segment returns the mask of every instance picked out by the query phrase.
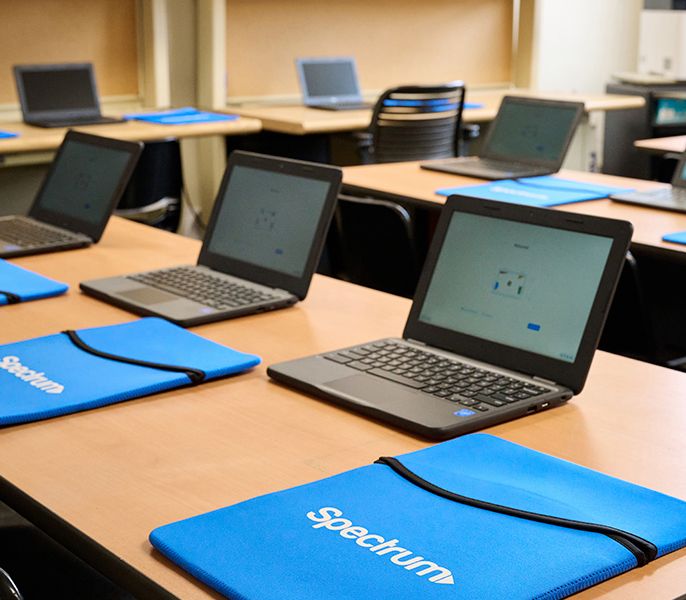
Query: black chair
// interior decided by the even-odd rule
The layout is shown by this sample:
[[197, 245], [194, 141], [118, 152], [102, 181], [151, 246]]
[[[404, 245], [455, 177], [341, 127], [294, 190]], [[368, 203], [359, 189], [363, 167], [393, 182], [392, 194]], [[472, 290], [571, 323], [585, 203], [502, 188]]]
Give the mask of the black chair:
[[407, 297], [413, 297], [419, 274], [419, 263], [410, 215], [403, 206], [389, 201], [340, 195], [330, 237], [329, 255], [331, 272], [333, 276], [364, 286]]
[[360, 138], [360, 149], [363, 163], [379, 163], [447, 158], [459, 155], [460, 132], [465, 93], [465, 87], [462, 82], [456, 81], [439, 85], [416, 85], [395, 87], [384, 92], [378, 100], [374, 108], [369, 132]]
[[116, 215], [171, 231], [176, 231], [180, 218], [181, 195], [183, 186], [180, 147], [178, 139], [168, 139], [160, 141], [147, 142], [131, 179], [115, 211]]
[[649, 301], [645, 292], [645, 288], [638, 262], [632, 253], [628, 251], [613, 300], [607, 317], [599, 344], [599, 348], [606, 351], [657, 364], [662, 363], [660, 345], [656, 336]]
[[0, 600], [23, 600], [23, 596], [12, 579], [9, 574], [0, 567]]

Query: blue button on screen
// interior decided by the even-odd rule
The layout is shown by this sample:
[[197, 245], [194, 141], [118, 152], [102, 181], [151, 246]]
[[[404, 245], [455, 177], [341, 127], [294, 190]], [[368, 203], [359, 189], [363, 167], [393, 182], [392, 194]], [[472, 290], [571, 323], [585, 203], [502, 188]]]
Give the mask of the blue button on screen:
[[527, 328], [534, 331], [539, 331], [541, 328], [540, 324], [532, 323], [528, 323]]

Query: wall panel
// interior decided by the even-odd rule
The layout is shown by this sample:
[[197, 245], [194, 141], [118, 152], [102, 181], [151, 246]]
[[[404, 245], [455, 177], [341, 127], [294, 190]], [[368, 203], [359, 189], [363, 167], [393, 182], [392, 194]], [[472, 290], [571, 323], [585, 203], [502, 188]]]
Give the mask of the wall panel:
[[462, 79], [473, 85], [511, 82], [512, 44], [512, 0], [506, 0], [355, 0], [298, 0], [294, 2], [279, 0], [226, 0], [227, 35], [226, 39], [228, 98], [298, 94], [294, 58], [300, 56], [323, 56], [352, 55], [356, 57], [362, 89], [379, 90], [398, 84], [429, 83]]

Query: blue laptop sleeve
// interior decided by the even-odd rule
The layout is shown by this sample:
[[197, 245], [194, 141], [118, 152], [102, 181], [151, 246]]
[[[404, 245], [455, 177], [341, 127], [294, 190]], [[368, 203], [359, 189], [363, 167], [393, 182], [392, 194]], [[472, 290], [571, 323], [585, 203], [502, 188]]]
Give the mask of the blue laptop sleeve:
[[233, 374], [257, 365], [261, 360], [256, 356], [242, 353], [212, 342], [159, 318], [146, 318], [123, 324], [66, 332], [0, 346], [0, 426], [37, 420], [93, 408]]
[[381, 458], [377, 463], [296, 488], [271, 494], [155, 529], [149, 536], [154, 547], [202, 581], [231, 598], [273, 600], [388, 598], [402, 599], [563, 598], [686, 545], [686, 503], [682, 501], [485, 434], [473, 434], [395, 458]]
[[32, 272], [0, 259], [0, 306], [55, 296], [65, 293], [68, 289], [67, 285]]
[[633, 190], [628, 189], [563, 179], [553, 176], [539, 176], [526, 178], [501, 180], [473, 186], [444, 188], [436, 190], [437, 194], [447, 196], [455, 194], [538, 207], [550, 207], [579, 202], [605, 198], [612, 194], [627, 192]]
[[219, 113], [215, 113], [199, 110], [193, 107], [184, 107], [182, 108], [150, 113], [137, 113], [126, 115], [127, 119], [143, 121], [156, 124], [165, 125], [172, 125], [200, 123], [238, 120], [238, 115]]

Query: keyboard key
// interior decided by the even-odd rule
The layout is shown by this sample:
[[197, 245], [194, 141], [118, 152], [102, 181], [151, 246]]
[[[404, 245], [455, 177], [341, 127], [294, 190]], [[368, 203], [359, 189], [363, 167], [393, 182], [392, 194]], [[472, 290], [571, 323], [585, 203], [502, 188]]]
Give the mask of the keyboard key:
[[482, 402], [494, 407], [499, 407], [503, 406], [507, 404], [505, 401], [481, 394], [477, 394], [474, 398], [475, 399]]
[[[371, 370], [370, 369], [369, 373], [400, 383], [409, 387], [417, 389], [422, 387], [425, 385], [423, 383], [415, 381], [405, 376], [399, 375], [384, 369], [375, 368]], [[351, 363], [349, 366], [353, 366]]]
[[368, 371], [373, 368], [372, 367], [371, 365], [363, 363], [364, 362], [358, 361], [353, 361], [348, 363], [347, 362], [347, 366], [354, 368], [361, 371]]
[[351, 362], [352, 359], [348, 358], [347, 356], [343, 356], [342, 353], [334, 353], [325, 355], [324, 354], [324, 358], [331, 360], [338, 363], [345, 364]]

